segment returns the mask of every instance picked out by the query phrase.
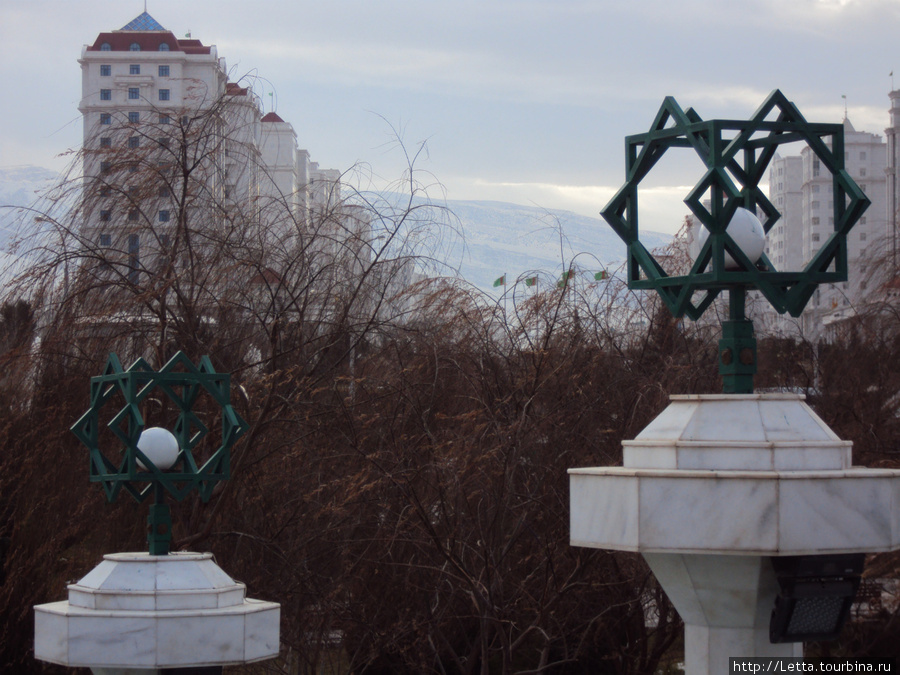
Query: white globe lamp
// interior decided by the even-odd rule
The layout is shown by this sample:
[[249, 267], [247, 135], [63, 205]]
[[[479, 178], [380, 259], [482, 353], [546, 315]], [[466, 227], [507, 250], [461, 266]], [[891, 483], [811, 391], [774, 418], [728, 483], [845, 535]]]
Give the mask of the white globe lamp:
[[[726, 229], [727, 233], [752, 263], [757, 263], [764, 251], [766, 235], [763, 227], [760, 221], [752, 211], [739, 206]], [[741, 269], [739, 265], [726, 250], [724, 256], [724, 263], [726, 270]], [[709, 231], [701, 225], [698, 240], [701, 249], [709, 235]]]
[[[175, 464], [179, 453], [179, 446], [176, 437], [167, 429], [159, 427], [152, 427], [146, 429], [142, 432], [137, 444], [138, 449], [160, 470], [167, 470]], [[139, 458], [136, 463], [143, 470], [149, 470]]]

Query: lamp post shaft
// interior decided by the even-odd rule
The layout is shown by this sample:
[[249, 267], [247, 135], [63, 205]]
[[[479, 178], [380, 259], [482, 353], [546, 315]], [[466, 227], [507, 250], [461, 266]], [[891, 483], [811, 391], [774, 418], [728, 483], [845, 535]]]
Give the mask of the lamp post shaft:
[[746, 394], [754, 393], [753, 379], [757, 369], [756, 341], [752, 322], [745, 317], [746, 295], [746, 287], [731, 287], [729, 291], [729, 319], [722, 322], [722, 338], [719, 342], [719, 371], [723, 380], [723, 393]]
[[154, 555], [168, 555], [171, 539], [171, 519], [169, 505], [164, 502], [164, 488], [158, 483], [154, 485], [155, 492], [154, 503], [150, 505], [148, 517], [148, 538], [149, 554]]

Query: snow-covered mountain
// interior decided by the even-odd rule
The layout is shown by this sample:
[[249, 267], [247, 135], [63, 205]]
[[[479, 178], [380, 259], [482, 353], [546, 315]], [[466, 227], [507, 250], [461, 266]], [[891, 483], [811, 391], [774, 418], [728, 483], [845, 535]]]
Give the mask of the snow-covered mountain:
[[[492, 288], [494, 280], [505, 274], [507, 285], [535, 274], [549, 281], [559, 279], [561, 273], [574, 265], [580, 269], [594, 272], [618, 266], [625, 258], [625, 245], [604, 220], [560, 210], [549, 210], [536, 207], [489, 201], [448, 201], [447, 205], [457, 220], [465, 247], [457, 244], [448, 257], [448, 263], [459, 267], [461, 276], [478, 287], [487, 290]], [[641, 232], [641, 241], [650, 249], [666, 245], [672, 236], [653, 232]]]
[[[450, 200], [442, 204], [449, 212], [449, 232], [432, 252], [446, 264], [445, 270], [457, 270], [464, 279], [478, 288], [495, 293], [504, 289], [492, 289], [494, 280], [505, 274], [508, 283], [537, 274], [543, 282], [558, 279], [561, 273], [573, 266], [590, 272], [615, 267], [625, 258], [625, 246], [604, 221], [566, 211], [498, 202]], [[23, 215], [22, 208], [33, 205], [41, 192], [59, 178], [55, 172], [35, 165], [0, 168], [0, 208], [0, 225], [0, 251], [7, 250], [9, 240]], [[640, 238], [649, 249], [664, 246], [672, 239], [669, 235], [643, 231]], [[403, 203], [403, 199], [396, 195], [396, 201], [388, 197], [387, 202]]]
[[27, 165], [25, 166], [0, 167], [0, 252], [5, 251], [11, 238], [14, 234], [19, 223], [25, 215], [23, 208], [32, 207], [39, 199], [40, 193], [50, 187], [60, 178], [56, 172], [40, 167]]

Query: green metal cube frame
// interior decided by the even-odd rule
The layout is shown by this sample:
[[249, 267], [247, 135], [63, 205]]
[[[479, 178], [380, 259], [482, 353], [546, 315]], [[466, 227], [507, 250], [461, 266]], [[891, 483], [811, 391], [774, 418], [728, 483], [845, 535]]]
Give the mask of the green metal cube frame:
[[[112, 503], [123, 489], [140, 503], [152, 495], [155, 503], [150, 506], [150, 553], [158, 555], [168, 554], [171, 524], [168, 507], [164, 502], [166, 492], [179, 502], [196, 489], [202, 501], [208, 502], [216, 485], [230, 477], [230, 452], [233, 445], [249, 427], [230, 405], [230, 374], [216, 372], [207, 356], [202, 356], [197, 366], [179, 351], [158, 371], [154, 371], [145, 360], [139, 359], [125, 370], [116, 354], [109, 354], [103, 375], [90, 378], [90, 407], [70, 429], [88, 449], [90, 481], [101, 484], [108, 501]], [[179, 452], [171, 470], [161, 470], [138, 447], [138, 441], [145, 426], [141, 405], [149, 395], [163, 393], [179, 412], [172, 432], [178, 441]], [[193, 450], [210, 431], [192, 410], [202, 392], [209, 394], [221, 410], [221, 442], [202, 465], [198, 465]], [[125, 405], [106, 423], [109, 429], [122, 444], [122, 459], [117, 465], [100, 449], [101, 410], [116, 394], [121, 394]]]
[[[629, 288], [656, 290], [673, 316], [698, 319], [723, 289], [742, 291], [758, 289], [778, 312], [799, 316], [818, 284], [847, 281], [847, 235], [871, 202], [844, 168], [844, 140], [842, 124], [810, 123], [778, 89], [771, 94], [749, 120], [704, 120], [691, 108], [684, 112], [673, 97], [666, 97], [648, 132], [626, 137], [626, 182], [600, 213], [628, 247], [627, 270]], [[755, 213], [759, 207], [765, 217], [763, 228], [767, 234], [781, 215], [758, 186], [780, 144], [806, 142], [825, 170], [831, 173], [834, 209], [834, 231], [801, 271], [779, 271], [765, 254], [757, 264], [750, 261], [725, 230], [738, 206]], [[693, 148], [707, 168], [703, 176], [686, 198], [684, 203], [710, 233], [687, 276], [670, 276], [639, 240], [638, 211], [638, 186], [669, 148]], [[728, 270], [723, 263], [726, 252], [738, 263], [740, 269]], [[700, 201], [707, 193], [711, 197], [709, 210]]]

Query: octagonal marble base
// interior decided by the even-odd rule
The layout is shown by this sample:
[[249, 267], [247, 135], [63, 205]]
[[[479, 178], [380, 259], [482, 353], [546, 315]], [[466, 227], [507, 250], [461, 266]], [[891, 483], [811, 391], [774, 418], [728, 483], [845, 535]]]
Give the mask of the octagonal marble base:
[[797, 394], [751, 394], [679, 396], [632, 441], [623, 442], [624, 466], [570, 469], [570, 540], [572, 545], [641, 552], [685, 622], [686, 674], [709, 675], [728, 672], [728, 657], [802, 656], [802, 645], [769, 644], [768, 625], [778, 588], [770, 558], [776, 556], [889, 551], [900, 548], [900, 471], [851, 467], [851, 443], [840, 440]]
[[279, 650], [280, 604], [245, 598], [245, 585], [234, 581], [217, 566], [209, 553], [177, 553], [156, 557], [145, 553], [123, 553], [104, 556], [104, 561], [77, 583], [68, 586], [68, 600], [35, 606], [35, 655], [37, 659], [72, 667], [94, 667], [99, 673], [106, 669], [148, 669], [240, 664], [276, 657]]
[[787, 555], [889, 551], [900, 548], [900, 471], [851, 467], [851, 444], [840, 440], [796, 394], [673, 396], [671, 404], [632, 441], [623, 442], [625, 466], [570, 469], [570, 537], [572, 545], [630, 551], [759, 555]]

